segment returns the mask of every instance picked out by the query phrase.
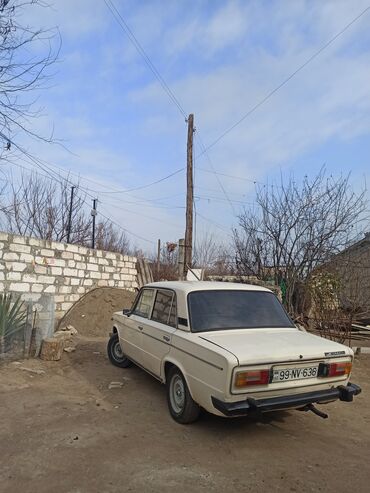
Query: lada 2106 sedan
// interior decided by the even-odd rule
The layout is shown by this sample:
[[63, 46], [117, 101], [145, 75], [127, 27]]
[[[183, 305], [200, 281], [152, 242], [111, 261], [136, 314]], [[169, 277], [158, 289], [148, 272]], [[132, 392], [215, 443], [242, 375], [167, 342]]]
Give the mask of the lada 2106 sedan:
[[179, 423], [189, 423], [197, 420], [201, 408], [219, 416], [241, 416], [276, 410], [291, 409], [310, 410], [323, 417], [327, 416], [314, 407], [314, 403], [323, 404], [336, 400], [351, 401], [361, 390], [357, 385], [349, 383], [353, 359], [353, 351], [348, 347], [301, 330], [294, 325], [277, 298], [270, 290], [258, 286], [232, 283], [183, 281], [185, 282], [160, 282], [148, 284], [141, 289], [131, 309], [113, 314], [113, 332], [108, 344], [108, 354], [112, 364], [125, 368], [135, 363], [166, 385], [168, 406], [171, 416]]

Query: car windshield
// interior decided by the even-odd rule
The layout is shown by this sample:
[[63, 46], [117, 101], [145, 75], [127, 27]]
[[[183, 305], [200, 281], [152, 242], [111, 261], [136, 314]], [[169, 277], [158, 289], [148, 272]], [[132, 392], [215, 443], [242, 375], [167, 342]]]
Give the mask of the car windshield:
[[235, 290], [208, 290], [206, 291], [197, 291], [191, 292], [188, 296], [188, 303], [191, 327], [192, 332], [248, 328], [271, 328], [294, 327], [293, 323], [274, 294], [269, 292], [259, 291]]

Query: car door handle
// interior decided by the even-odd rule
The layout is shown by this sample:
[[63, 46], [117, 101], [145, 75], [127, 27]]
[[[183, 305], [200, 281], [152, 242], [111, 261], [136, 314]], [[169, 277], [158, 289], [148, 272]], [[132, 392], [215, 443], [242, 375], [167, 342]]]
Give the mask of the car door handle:
[[168, 336], [163, 336], [163, 339], [167, 342], [169, 342], [170, 341], [170, 337]]
[[142, 326], [138, 326], [138, 327], [139, 330], [143, 330], [143, 327]]

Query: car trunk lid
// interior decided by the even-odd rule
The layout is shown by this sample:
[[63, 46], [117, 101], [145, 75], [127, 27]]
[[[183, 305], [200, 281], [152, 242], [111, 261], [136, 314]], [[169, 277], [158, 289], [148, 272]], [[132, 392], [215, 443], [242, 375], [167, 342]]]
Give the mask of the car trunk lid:
[[294, 328], [286, 328], [276, 329], [262, 328], [258, 329], [247, 329], [227, 330], [202, 333], [199, 337], [226, 350], [234, 355], [237, 359], [240, 365], [251, 365], [270, 363], [289, 362], [320, 359], [324, 359], [335, 357], [352, 356], [351, 350], [346, 346]]

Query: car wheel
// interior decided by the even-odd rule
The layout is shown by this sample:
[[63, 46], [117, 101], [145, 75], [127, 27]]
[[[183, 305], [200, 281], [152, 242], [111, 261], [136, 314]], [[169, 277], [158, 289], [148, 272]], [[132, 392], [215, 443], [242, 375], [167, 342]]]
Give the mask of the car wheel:
[[167, 377], [167, 400], [170, 413], [174, 420], [182, 424], [188, 424], [197, 420], [200, 412], [200, 407], [192, 398], [188, 389], [185, 379], [179, 369], [172, 366]]
[[119, 340], [118, 333], [114, 333], [109, 339], [107, 347], [107, 351], [110, 362], [114, 365], [122, 368], [126, 368], [132, 366], [132, 362], [126, 357], [122, 350]]

